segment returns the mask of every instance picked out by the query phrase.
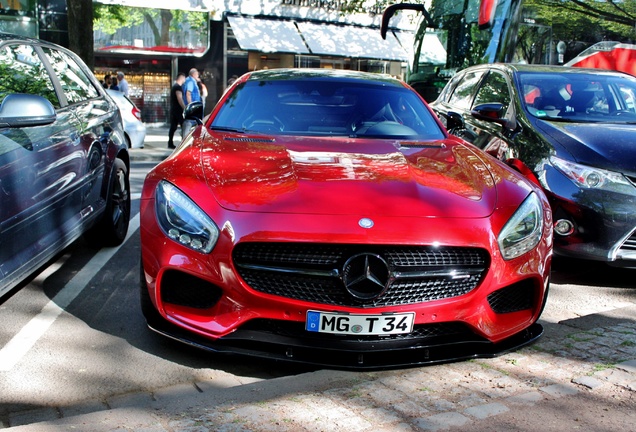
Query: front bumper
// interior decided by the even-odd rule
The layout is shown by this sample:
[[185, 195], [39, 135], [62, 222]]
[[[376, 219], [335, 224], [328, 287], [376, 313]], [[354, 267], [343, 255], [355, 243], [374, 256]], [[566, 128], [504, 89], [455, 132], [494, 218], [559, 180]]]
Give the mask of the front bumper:
[[572, 227], [572, 232], [566, 235], [560, 234], [555, 228], [554, 235], [554, 253], [559, 255], [615, 263], [623, 263], [629, 266], [636, 267], [636, 202], [636, 195], [629, 195], [601, 190], [581, 189], [557, 170], [550, 168], [545, 171], [543, 184], [549, 185], [545, 191], [553, 211], [553, 218], [555, 225], [562, 221], [568, 221]]
[[[214, 341], [183, 329], [155, 315], [147, 320], [150, 329], [162, 335], [197, 348], [213, 352], [258, 357], [276, 361], [293, 362], [324, 367], [353, 370], [376, 370], [388, 368], [435, 364], [479, 358], [492, 358], [533, 343], [539, 339], [543, 333], [543, 327], [537, 322], [519, 333], [497, 343], [493, 343], [469, 333], [444, 334], [444, 330], [432, 330], [429, 336], [402, 340], [368, 341], [339, 340], [335, 337], [320, 338], [298, 337], [303, 324], [293, 323], [269, 323], [275, 326], [281, 324], [289, 329], [286, 335], [272, 333], [267, 325], [252, 325], [244, 329], [240, 329], [229, 335]], [[460, 328], [460, 324], [449, 326], [452, 333], [452, 327]]]

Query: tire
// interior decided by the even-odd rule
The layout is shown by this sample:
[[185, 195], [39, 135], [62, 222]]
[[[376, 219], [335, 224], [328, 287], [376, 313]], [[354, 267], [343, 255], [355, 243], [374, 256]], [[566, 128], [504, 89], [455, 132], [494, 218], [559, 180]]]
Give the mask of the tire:
[[88, 241], [96, 246], [116, 246], [122, 243], [125, 239], [128, 229], [130, 217], [131, 205], [129, 174], [126, 165], [122, 160], [117, 158], [114, 162], [109, 181], [106, 209], [99, 222], [87, 232], [87, 236]]

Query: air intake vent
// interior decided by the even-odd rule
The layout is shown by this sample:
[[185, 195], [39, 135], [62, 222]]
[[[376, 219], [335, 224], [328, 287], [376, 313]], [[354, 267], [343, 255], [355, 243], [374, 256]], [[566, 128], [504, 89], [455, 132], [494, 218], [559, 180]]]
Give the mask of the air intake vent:
[[235, 142], [257, 143], [271, 143], [275, 142], [275, 138], [262, 138], [240, 137], [241, 138], [234, 137], [226, 137], [225, 140]]

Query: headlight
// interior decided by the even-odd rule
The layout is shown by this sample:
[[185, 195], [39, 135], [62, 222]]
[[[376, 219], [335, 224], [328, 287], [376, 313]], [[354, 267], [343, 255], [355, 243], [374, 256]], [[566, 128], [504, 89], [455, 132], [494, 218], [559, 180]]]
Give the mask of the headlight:
[[498, 237], [498, 243], [504, 259], [509, 260], [518, 257], [531, 250], [538, 244], [541, 238], [543, 230], [543, 211], [539, 197], [535, 193], [531, 193], [526, 199], [505, 225]]
[[174, 241], [198, 252], [209, 253], [215, 245], [220, 232], [214, 223], [195, 203], [176, 187], [165, 181], [160, 181], [156, 190], [156, 202], [155, 207], [158, 223], [166, 235]]
[[554, 167], [575, 183], [578, 187], [586, 189], [598, 189], [633, 195], [636, 191], [633, 185], [620, 173], [605, 170], [578, 164], [552, 156], [550, 161]]

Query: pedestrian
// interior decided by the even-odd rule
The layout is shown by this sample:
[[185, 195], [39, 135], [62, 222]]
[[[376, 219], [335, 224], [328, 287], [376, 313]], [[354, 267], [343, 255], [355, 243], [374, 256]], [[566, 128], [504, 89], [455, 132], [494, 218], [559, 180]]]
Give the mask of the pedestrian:
[[173, 141], [174, 134], [179, 126], [183, 129], [184, 118], [183, 117], [183, 112], [185, 105], [183, 95], [183, 89], [182, 87], [186, 79], [185, 73], [180, 72], [172, 86], [170, 96], [170, 126], [168, 140], [168, 148], [175, 148]]
[[112, 74], [109, 73], [105, 74], [104, 79], [102, 82], [102, 84], [105, 89], [109, 89], [111, 84], [111, 75]]
[[[183, 85], [184, 102], [186, 107], [190, 104], [194, 102], [202, 102], [201, 92], [199, 86], [200, 79], [198, 70], [195, 67], [189, 70], [189, 75], [186, 79]], [[184, 123], [182, 125], [182, 138], [189, 132], [190, 128], [194, 126], [194, 122], [191, 120], [184, 120]]]
[[119, 90], [127, 96], [129, 96], [129, 87], [127, 81], [126, 81], [124, 73], [120, 71], [117, 72], [117, 77]]
[[185, 99], [186, 106], [193, 102], [202, 102], [201, 93], [199, 87], [200, 78], [199, 77], [199, 73], [196, 68], [192, 68], [189, 72], [189, 75], [186, 79], [183, 87]]
[[109, 86], [108, 88], [112, 90], [120, 91], [120, 89], [118, 85], [118, 82], [117, 77], [111, 77], [109, 80], [108, 84]]

